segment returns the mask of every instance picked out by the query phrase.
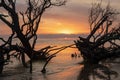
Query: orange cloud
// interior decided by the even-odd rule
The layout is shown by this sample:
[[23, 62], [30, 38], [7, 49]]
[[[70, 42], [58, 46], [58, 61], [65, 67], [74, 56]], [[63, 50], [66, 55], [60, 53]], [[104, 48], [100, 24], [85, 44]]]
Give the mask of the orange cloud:
[[54, 19], [54, 16], [52, 20], [52, 18], [48, 18], [43, 20], [43, 21], [40, 25], [38, 32], [38, 34], [42, 34], [40, 33], [45, 34], [51, 34], [49, 33], [53, 34], [57, 34], [61, 33], [72, 34], [87, 33], [89, 32], [89, 28], [87, 23], [83, 21], [79, 20], [78, 22], [76, 19], [76, 22], [73, 18], [72, 20], [66, 19], [61, 19], [57, 20], [59, 19], [57, 18]]
[[[40, 25], [40, 26], [37, 33], [40, 34], [55, 34], [64, 33], [68, 34], [66, 33], [72, 34], [87, 33], [89, 32], [88, 15], [89, 14], [88, 10], [91, 6], [91, 2], [92, 4], [93, 2], [93, 0], [80, 0], [82, 1], [76, 0], [70, 0], [70, 2], [69, 0], [65, 6], [55, 7], [54, 7], [47, 9], [42, 17], [42, 19]], [[24, 0], [20, 0], [22, 1], [16, 1], [20, 4], [17, 4], [17, 7], [18, 11], [25, 10], [25, 5]], [[111, 1], [111, 5], [116, 8], [120, 10], [120, 5], [119, 7], [120, 0], [113, 0], [115, 1]], [[2, 27], [2, 29], [0, 29], [0, 31], [2, 34], [6, 34], [10, 33], [9, 29], [8, 29], [5, 27], [4, 28]], [[109, 2], [107, 1], [103, 1], [104, 4], [106, 4]], [[101, 0], [95, 0], [94, 2], [97, 1], [99, 2]], [[2, 26], [5, 26], [5, 25], [1, 25], [2, 23], [0, 22], [1, 27]]]

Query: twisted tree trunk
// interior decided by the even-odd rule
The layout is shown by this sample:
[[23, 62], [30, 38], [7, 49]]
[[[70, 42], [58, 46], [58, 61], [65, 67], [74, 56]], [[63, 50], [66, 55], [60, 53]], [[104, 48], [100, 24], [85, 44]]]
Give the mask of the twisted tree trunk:
[[115, 11], [115, 10], [110, 7], [110, 5], [108, 5], [104, 10], [101, 6], [101, 3], [97, 3], [99, 4], [94, 4], [92, 8], [91, 9], [90, 15], [89, 17], [90, 29], [90, 33], [86, 38], [80, 37], [79, 36], [79, 40], [75, 41], [75, 43], [77, 47], [81, 53], [81, 54], [83, 57], [85, 62], [94, 63], [98, 63], [102, 60], [109, 58], [111, 58], [120, 57], [120, 44], [117, 43], [117, 41], [120, 42], [120, 25], [116, 26], [113, 23], [115, 19], [115, 18], [119, 13]]

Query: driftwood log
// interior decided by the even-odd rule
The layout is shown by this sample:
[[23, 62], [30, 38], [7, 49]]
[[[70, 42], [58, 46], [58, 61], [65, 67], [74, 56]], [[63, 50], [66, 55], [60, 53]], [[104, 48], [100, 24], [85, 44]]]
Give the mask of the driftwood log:
[[119, 14], [118, 12], [110, 7], [110, 5], [106, 5], [108, 6], [106, 8], [102, 8], [101, 5], [101, 3], [97, 3], [99, 4], [93, 4], [92, 8], [91, 8], [89, 17], [90, 29], [90, 33], [86, 36], [88, 37], [81, 37], [80, 35], [79, 40], [76, 40], [75, 42], [76, 46], [79, 50], [80, 51], [82, 56], [83, 56], [85, 62], [95, 63], [99, 63], [100, 61], [108, 58], [119, 57], [120, 57], [120, 24], [116, 25], [114, 23], [115, 19], [116, 21], [116, 16], [120, 15]]
[[56, 53], [57, 54], [67, 48], [72, 48], [70, 47], [75, 46], [75, 44], [70, 44], [72, 45], [65, 46], [58, 48], [51, 49], [45, 52], [47, 53], [47, 54], [53, 51], [56, 51], [54, 53], [50, 54], [49, 55], [47, 58], [45, 63], [41, 71], [42, 73], [46, 73], [46, 67], [50, 60], [54, 57], [56, 57]]
[[[3, 37], [0, 36], [0, 42], [1, 40], [0, 48], [1, 46], [0, 56], [2, 60], [2, 55], [6, 55], [6, 53], [8, 57], [12, 51], [17, 51], [15, 52], [19, 54], [22, 56], [20, 56], [24, 65], [25, 61], [24, 59], [25, 59], [24, 55], [26, 54], [29, 57], [30, 61], [30, 73], [32, 73], [32, 62], [34, 54], [35, 53], [41, 53], [41, 58], [43, 58], [44, 60], [44, 51], [43, 50], [39, 49], [41, 50], [36, 51], [35, 48], [37, 40], [37, 33], [39, 27], [40, 27], [39, 23], [40, 25], [41, 18], [44, 12], [49, 8], [53, 6], [61, 6], [65, 4], [66, 2], [66, 0], [54, 0], [56, 1], [50, 0], [26, 0], [26, 5], [25, 5], [23, 10], [21, 11], [20, 12], [17, 6], [17, 0], [1, 0], [0, 3], [0, 9], [4, 11], [4, 13], [0, 13], [0, 19], [9, 29], [10, 34], [7, 34], [10, 36], [7, 39]], [[4, 51], [5, 48], [7, 51], [8, 52]], [[17, 42], [13, 42], [16, 41], [17, 39]], [[4, 59], [3, 60], [4, 62]]]

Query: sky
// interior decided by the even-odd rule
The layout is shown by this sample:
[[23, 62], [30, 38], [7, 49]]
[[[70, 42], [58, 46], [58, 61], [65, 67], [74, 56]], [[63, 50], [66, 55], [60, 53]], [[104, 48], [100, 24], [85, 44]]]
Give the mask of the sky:
[[[54, 7], [56, 6], [50, 8], [46, 10], [42, 17], [41, 22], [39, 26], [38, 32], [36, 33], [41, 34], [63, 34], [61, 33], [66, 34], [74, 34], [89, 33], [89, 27], [88, 20], [89, 10], [91, 6], [91, 4], [96, 2], [100, 2], [102, 0], [67, 0], [67, 1], [66, 5], [61, 6], [57, 7]], [[120, 11], [120, 4], [119, 6], [120, 0], [107, 0], [103, 0], [103, 4], [106, 5], [107, 5], [109, 1], [110, 1], [111, 6], [119, 11]], [[2, 28], [1, 30], [0, 28], [0, 32], [4, 34], [5, 34], [9, 33], [9, 29], [5, 27], [2, 27], [3, 26], [7, 26], [5, 25], [0, 21], [0, 24]], [[18, 6], [19, 10], [25, 9], [23, 8], [25, 7], [21, 5], [24, 5], [24, 0], [17, 0], [18, 4]], [[6, 32], [3, 31], [7, 30], [6, 31]], [[0, 11], [1, 13], [1, 9]]]
[[[39, 33], [50, 34], [48, 33], [54, 34], [59, 33], [70, 34], [74, 34], [89, 33], [89, 25], [88, 20], [89, 10], [91, 6], [91, 4], [96, 2], [100, 2], [102, 0], [67, 0], [67, 1], [66, 5], [58, 7], [53, 7], [47, 10], [43, 16], [42, 19], [42, 23], [40, 25], [38, 32]], [[103, 4], [106, 5], [110, 2], [111, 6], [120, 11], [120, 4], [119, 6], [120, 0], [103, 0]]]

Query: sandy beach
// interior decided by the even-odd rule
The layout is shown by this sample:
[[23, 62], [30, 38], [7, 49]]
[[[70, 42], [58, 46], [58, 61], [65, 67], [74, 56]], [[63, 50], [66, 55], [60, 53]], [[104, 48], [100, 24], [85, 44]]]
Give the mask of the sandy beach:
[[[72, 67], [59, 72], [54, 73], [50, 73], [42, 74], [41, 72], [37, 73], [32, 72], [34, 73], [33, 74], [27, 73], [18, 73], [16, 75], [15, 72], [12, 72], [11, 74], [9, 75], [4, 74], [0, 76], [0, 80], [77, 80], [78, 74], [79, 76], [80, 71], [83, 66], [81, 65], [77, 65], [79, 64], [76, 65]], [[12, 73], [13, 73], [15, 73], [13, 74]]]
[[[54, 74], [48, 75], [45, 80], [77, 80], [78, 74], [79, 76], [80, 71], [83, 66], [81, 65], [77, 65], [73, 67], [65, 70], [62, 72]], [[41, 80], [40, 78], [39, 80]], [[44, 79], [43, 78], [43, 80], [44, 80]]]
[[[88, 77], [89, 79], [87, 80], [92, 80], [94, 79], [90, 78], [89, 77], [90, 74], [92, 76], [90, 72], [91, 70], [92, 72], [92, 68], [88, 67], [87, 69], [83, 69], [89, 71], [85, 73], [86, 74], [81, 74], [81, 72], [84, 67], [83, 65], [77, 64], [73, 66], [61, 71], [54, 73], [49, 73], [43, 74], [40, 72], [35, 73], [37, 72], [33, 72], [33, 74], [27, 73], [29, 72], [25, 73], [17, 73], [16, 75], [14, 71], [14, 74], [9, 75], [5, 75], [5, 74], [0, 77], [0, 80], [86, 80]], [[120, 65], [119, 64], [115, 64], [111, 66], [111, 70], [112, 70], [114, 71], [112, 72], [117, 71], [118, 74], [111, 74], [111, 79], [109, 80], [120, 80], [119, 71], [120, 73], [119, 67]], [[98, 77], [97, 76], [94, 80], [103, 80], [105, 79], [101, 79]], [[89, 75], [87, 75], [88, 73]], [[94, 75], [96, 76], [96, 74]], [[82, 77], [80, 76], [82, 75]]]

